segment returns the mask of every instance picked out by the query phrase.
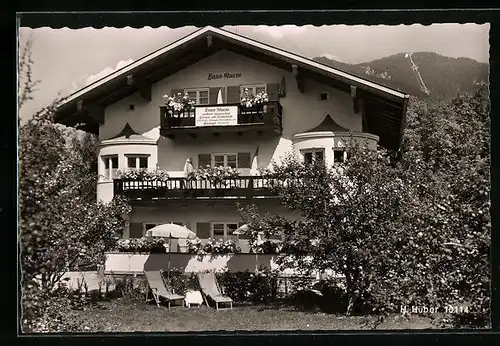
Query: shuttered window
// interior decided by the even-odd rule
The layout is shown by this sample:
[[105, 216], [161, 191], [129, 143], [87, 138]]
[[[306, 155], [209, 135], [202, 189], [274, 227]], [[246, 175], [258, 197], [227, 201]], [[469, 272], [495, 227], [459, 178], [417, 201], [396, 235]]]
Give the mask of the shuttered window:
[[240, 86], [240, 96], [243, 95], [247, 88], [250, 94], [255, 95], [262, 92], [266, 94], [267, 86], [266, 84], [259, 84], [257, 85], [244, 85]]
[[231, 239], [235, 239], [239, 236], [233, 234], [234, 231], [238, 228], [238, 224], [236, 223], [218, 222], [213, 222], [215, 223], [211, 223], [211, 234], [210, 236], [215, 239], [222, 239], [226, 240]]
[[148, 167], [148, 155], [127, 155], [127, 167], [130, 169], [147, 169]]

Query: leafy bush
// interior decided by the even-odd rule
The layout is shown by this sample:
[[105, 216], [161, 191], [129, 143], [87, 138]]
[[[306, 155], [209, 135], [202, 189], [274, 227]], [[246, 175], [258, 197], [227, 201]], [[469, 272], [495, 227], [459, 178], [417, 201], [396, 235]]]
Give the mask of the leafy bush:
[[276, 300], [278, 296], [278, 278], [277, 274], [268, 269], [263, 269], [255, 273], [250, 271], [232, 273], [228, 272], [217, 274], [220, 285], [224, 287], [225, 292], [228, 296], [237, 301], [251, 301], [255, 303], [269, 303]]
[[118, 240], [118, 251], [123, 252], [132, 252], [137, 253], [141, 252], [162, 253], [166, 253], [166, 249], [164, 246], [164, 238], [158, 238], [142, 237], [140, 238], [132, 238], [122, 239]]
[[173, 289], [176, 294], [185, 295], [187, 291], [192, 290], [196, 291], [200, 291], [199, 283], [197, 277], [195, 273], [185, 273], [172, 271], [169, 273], [163, 271], [163, 276], [167, 285]]

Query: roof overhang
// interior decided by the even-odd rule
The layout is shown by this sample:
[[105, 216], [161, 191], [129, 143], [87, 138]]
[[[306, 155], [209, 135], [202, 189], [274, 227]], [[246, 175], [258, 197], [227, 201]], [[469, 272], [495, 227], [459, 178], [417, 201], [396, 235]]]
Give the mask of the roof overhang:
[[87, 123], [85, 130], [98, 134], [99, 124], [104, 123], [104, 107], [137, 92], [146, 99], [151, 99], [151, 85], [156, 82], [223, 49], [259, 60], [295, 74], [300, 73], [301, 78], [310, 78], [350, 93], [355, 97], [363, 99], [366, 122], [371, 131], [380, 137], [380, 144], [391, 149], [399, 149], [409, 95], [402, 92], [367, 80], [332, 67], [327, 66], [296, 54], [279, 49], [227, 31], [209, 26], [198, 30], [187, 36], [142, 58], [70, 95], [59, 106], [55, 115], [55, 121], [70, 126], [80, 123]]

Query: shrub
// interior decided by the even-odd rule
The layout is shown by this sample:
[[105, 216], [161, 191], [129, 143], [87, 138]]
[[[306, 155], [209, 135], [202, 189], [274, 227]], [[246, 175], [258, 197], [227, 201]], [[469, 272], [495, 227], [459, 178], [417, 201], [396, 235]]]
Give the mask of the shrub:
[[276, 300], [278, 296], [278, 279], [277, 274], [266, 268], [255, 273], [250, 271], [232, 273], [228, 272], [218, 274], [219, 281], [220, 285], [224, 287], [225, 292], [228, 296], [237, 301], [250, 301], [256, 303], [269, 303]]

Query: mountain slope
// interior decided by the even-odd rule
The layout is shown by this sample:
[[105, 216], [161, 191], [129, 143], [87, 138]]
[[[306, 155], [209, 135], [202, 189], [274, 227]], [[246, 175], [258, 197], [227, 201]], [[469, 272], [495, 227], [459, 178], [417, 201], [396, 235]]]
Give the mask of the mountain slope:
[[468, 58], [452, 58], [429, 52], [419, 52], [412, 55], [413, 62], [418, 66], [418, 70], [430, 94], [424, 93], [407, 57], [402, 53], [365, 63], [357, 64], [349, 64], [322, 57], [313, 58], [313, 60], [354, 74], [366, 79], [400, 90], [423, 99], [431, 99], [444, 100], [454, 96], [459, 92], [474, 92], [477, 88], [477, 84], [483, 82], [487, 83], [489, 70], [488, 65]]

